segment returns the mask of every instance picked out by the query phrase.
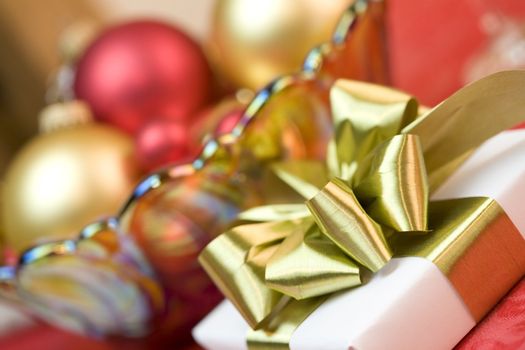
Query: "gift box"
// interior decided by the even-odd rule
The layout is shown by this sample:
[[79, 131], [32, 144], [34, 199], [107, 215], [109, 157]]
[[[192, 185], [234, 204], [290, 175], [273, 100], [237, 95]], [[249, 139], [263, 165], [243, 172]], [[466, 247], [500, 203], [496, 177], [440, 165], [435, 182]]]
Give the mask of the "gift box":
[[[434, 265], [421, 258], [395, 258], [365, 285], [332, 298], [322, 305], [301, 324], [291, 339], [291, 349], [378, 349], [382, 348], [401, 349], [451, 349], [476, 323], [461, 298], [447, 280]], [[516, 130], [502, 133], [483, 145], [436, 193], [435, 198], [449, 198], [471, 196], [488, 196], [496, 199], [512, 219], [521, 232], [525, 232], [525, 216], [522, 211], [521, 201], [525, 193], [525, 130]], [[248, 326], [229, 301], [224, 301], [194, 329], [194, 338], [206, 349], [245, 349]], [[494, 273], [505, 273], [494, 266]]]
[[[201, 259], [208, 272], [232, 303], [224, 301], [195, 328], [193, 334], [198, 343], [208, 349], [246, 349], [249, 343], [251, 348], [333, 349], [448, 349], [458, 343], [525, 273], [525, 216], [521, 211], [521, 199], [525, 194], [525, 132], [521, 130], [503, 132], [486, 142], [472, 154], [479, 132], [491, 124], [488, 115], [514, 114], [512, 92], [504, 81], [490, 87], [485, 82], [461, 91], [429, 113], [442, 115], [423, 136], [417, 126], [410, 131], [422, 137], [426, 167], [431, 175], [430, 187], [444, 180], [433, 194], [428, 209], [428, 231], [423, 221], [386, 233], [393, 248], [393, 259], [386, 242], [384, 250], [380, 238], [367, 239], [380, 247], [369, 257], [353, 251], [360, 238], [352, 241], [348, 250], [339, 232], [354, 224], [346, 222], [340, 213], [349, 210], [343, 206], [329, 207], [340, 197], [353, 192], [337, 181], [332, 181], [306, 202], [319, 230], [359, 263], [347, 267], [344, 254], [338, 254], [322, 235], [311, 234], [311, 222], [296, 219], [306, 214], [300, 210], [293, 212], [294, 220], [239, 226], [222, 235], [207, 247]], [[407, 189], [421, 188], [401, 201], [410, 211], [427, 210], [423, 205], [419, 207], [409, 200], [425, 203], [425, 182], [418, 176], [420, 157], [401, 152], [393, 157], [406, 165], [396, 168], [401, 183], [405, 177]], [[400, 138], [395, 136], [386, 146], [381, 144], [374, 150], [366, 174], [353, 190], [362, 198], [373, 192], [369, 184], [393, 169], [383, 163], [395, 145], [411, 144], [409, 132]], [[386, 209], [368, 204], [367, 211], [376, 220], [368, 220], [368, 213], [358, 206], [353, 215], [362, 219], [368, 230], [373, 231], [387, 224], [381, 221]], [[311, 197], [311, 185], [288, 174], [285, 178]], [[465, 121], [474, 116], [477, 120], [468, 131], [461, 130], [439, 141], [445, 130], [469, 127]], [[456, 165], [464, 161], [452, 174], [450, 169], [434, 170], [447, 163], [447, 156]], [[364, 266], [373, 273], [368, 277], [355, 277]], [[318, 256], [328, 253], [333, 258], [330, 267]], [[274, 273], [284, 266], [294, 274]], [[320, 279], [303, 276], [314, 273], [319, 270]], [[293, 241], [299, 230], [302, 242]], [[306, 248], [315, 253], [304, 258]], [[356, 288], [360, 278], [369, 280]], [[324, 284], [327, 275], [336, 276]], [[332, 112], [337, 115], [337, 106], [332, 105]], [[216, 254], [225, 249], [230, 255]], [[460, 147], [462, 137], [469, 140]], [[501, 93], [493, 93], [496, 85]], [[502, 125], [511, 121], [503, 118]]]

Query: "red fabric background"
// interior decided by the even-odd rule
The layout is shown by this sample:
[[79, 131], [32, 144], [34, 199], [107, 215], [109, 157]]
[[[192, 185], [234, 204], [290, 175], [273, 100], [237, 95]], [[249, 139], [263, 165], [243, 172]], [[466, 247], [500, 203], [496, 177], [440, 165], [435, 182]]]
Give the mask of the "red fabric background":
[[387, 0], [389, 26], [390, 58], [394, 85], [417, 96], [421, 102], [431, 106], [440, 102], [462, 86], [461, 73], [466, 62], [477, 50], [482, 48], [487, 39], [481, 30], [479, 23], [479, 17], [482, 13], [482, 9], [498, 8], [501, 14], [511, 16], [518, 19], [525, 18], [525, 1], [519, 0]]
[[466, 336], [456, 348], [456, 350], [477, 350], [500, 349], [511, 349], [516, 350], [521, 349], [525, 349], [525, 279], [522, 279], [493, 311], [472, 331]]
[[[427, 105], [434, 105], [462, 86], [460, 75], [462, 68], [469, 57], [484, 45], [486, 39], [478, 26], [479, 7], [475, 6], [478, 0], [390, 0], [388, 4], [389, 8], [389, 32], [393, 82], [397, 87], [412, 93]], [[525, 281], [522, 280], [509, 296], [477, 327], [461, 342], [457, 349], [525, 349]], [[19, 331], [0, 339], [0, 349], [25, 350], [41, 349], [88, 350], [136, 350], [145, 348], [143, 344], [132, 342], [104, 342], [81, 337], [44, 325]], [[496, 6], [505, 13], [520, 18], [525, 18], [525, 0], [485, 0], [488, 6]], [[186, 349], [199, 349], [193, 345]]]

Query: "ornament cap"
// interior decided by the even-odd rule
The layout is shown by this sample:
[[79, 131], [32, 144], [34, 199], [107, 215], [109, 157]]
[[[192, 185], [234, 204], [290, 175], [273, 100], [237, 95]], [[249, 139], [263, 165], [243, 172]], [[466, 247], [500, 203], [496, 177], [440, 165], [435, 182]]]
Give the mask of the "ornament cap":
[[39, 129], [41, 133], [51, 132], [59, 129], [86, 124], [92, 121], [93, 119], [91, 111], [89, 107], [85, 102], [78, 100], [73, 100], [64, 102], [54, 103], [45, 107], [40, 113], [38, 118], [39, 120]]

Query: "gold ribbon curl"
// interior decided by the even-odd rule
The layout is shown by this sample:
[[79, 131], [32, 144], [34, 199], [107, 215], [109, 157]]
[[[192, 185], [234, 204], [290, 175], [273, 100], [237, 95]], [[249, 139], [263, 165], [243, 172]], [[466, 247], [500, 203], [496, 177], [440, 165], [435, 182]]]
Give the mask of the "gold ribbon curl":
[[[525, 271], [525, 241], [496, 202], [488, 198], [467, 198], [445, 201], [428, 202], [430, 191], [444, 181], [475, 148], [488, 138], [525, 119], [525, 71], [496, 73], [462, 89], [433, 109], [418, 116], [418, 103], [412, 97], [390, 88], [349, 80], [338, 80], [331, 89], [330, 98], [335, 133], [327, 152], [326, 163], [314, 161], [296, 161], [274, 164], [276, 175], [304, 197], [307, 202], [254, 208], [241, 214], [240, 219], [261, 222], [234, 227], [211, 242], [200, 256], [201, 264], [254, 330], [248, 336], [249, 348], [268, 349], [288, 348], [290, 336], [300, 323], [332, 293], [362, 284], [363, 271], [377, 272], [394, 256], [417, 256], [431, 260], [447, 276], [464, 300], [475, 319], [479, 320]], [[494, 274], [495, 263], [502, 271]], [[493, 288], [478, 288], [489, 283]]]

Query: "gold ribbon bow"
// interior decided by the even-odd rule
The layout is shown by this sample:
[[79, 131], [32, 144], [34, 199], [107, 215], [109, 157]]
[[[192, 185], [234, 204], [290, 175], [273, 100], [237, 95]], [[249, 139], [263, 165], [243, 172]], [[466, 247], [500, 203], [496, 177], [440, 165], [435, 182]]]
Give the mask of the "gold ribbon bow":
[[[469, 307], [476, 319], [480, 318], [525, 270], [525, 242], [497, 204], [489, 198], [462, 199], [428, 204], [429, 188], [435, 188], [465, 159], [472, 149], [489, 137], [523, 120], [525, 105], [525, 72], [504, 72], [488, 77], [461, 90], [437, 107], [418, 116], [418, 103], [406, 94], [384, 87], [348, 80], [337, 81], [331, 89], [330, 97], [334, 126], [334, 138], [328, 146], [326, 164], [312, 161], [298, 161], [275, 164], [275, 173], [306, 199], [306, 204], [275, 205], [251, 209], [241, 214], [240, 219], [264, 222], [238, 226], [216, 238], [200, 255], [201, 263], [225, 295], [230, 299], [253, 329], [247, 338], [252, 347], [287, 348], [288, 340], [295, 329], [329, 294], [362, 284], [362, 271], [376, 272], [394, 256], [420, 256], [432, 260], [449, 278]], [[471, 301], [471, 285], [463, 285], [461, 267], [468, 260], [481, 266], [494, 255], [488, 242], [494, 238], [485, 234], [488, 227], [508, 227], [497, 238], [497, 246], [505, 246], [510, 256], [503, 262], [510, 272], [496, 281], [498, 290]], [[471, 279], [487, 280], [486, 274], [476, 272]], [[481, 241], [485, 254], [473, 249]], [[500, 123], [491, 122], [496, 114]]]

